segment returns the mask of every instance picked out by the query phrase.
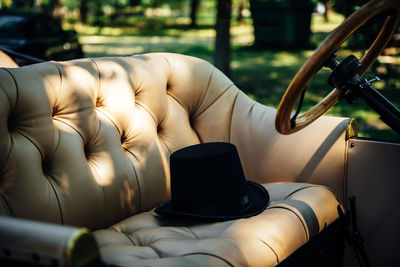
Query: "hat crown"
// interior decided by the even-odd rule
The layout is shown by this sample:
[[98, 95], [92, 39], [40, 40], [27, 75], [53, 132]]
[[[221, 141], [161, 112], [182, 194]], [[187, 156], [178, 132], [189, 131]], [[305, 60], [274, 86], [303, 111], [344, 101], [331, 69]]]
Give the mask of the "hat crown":
[[228, 220], [248, 217], [257, 215], [267, 207], [269, 200], [269, 195], [265, 188], [259, 184], [245, 179], [237, 150], [233, 144], [220, 142], [207, 143], [186, 147], [177, 151], [172, 154], [170, 159], [171, 179], [171, 200], [160, 204], [155, 210], [156, 213], [163, 216], [175, 216], [200, 220], [215, 221]]
[[184, 211], [197, 212], [207, 215], [211, 215], [219, 212], [228, 213], [236, 212], [247, 207], [250, 202], [245, 178], [236, 147], [231, 143], [206, 143], [187, 147], [177, 151], [172, 154], [170, 159], [171, 175], [171, 202], [174, 209]]

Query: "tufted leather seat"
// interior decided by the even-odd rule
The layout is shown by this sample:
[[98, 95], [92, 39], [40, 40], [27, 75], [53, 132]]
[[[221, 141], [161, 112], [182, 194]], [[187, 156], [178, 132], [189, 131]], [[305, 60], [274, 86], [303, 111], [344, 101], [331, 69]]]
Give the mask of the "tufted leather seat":
[[99, 230], [94, 233], [101, 248], [101, 254], [106, 262], [123, 266], [267, 266], [274, 266], [280, 262], [337, 218], [337, 213], [331, 212], [337, 209], [338, 202], [334, 194], [324, 187], [314, 185], [297, 183], [265, 184], [266, 190], [274, 191], [270, 206], [262, 214], [246, 219], [228, 221], [209, 224], [201, 224], [191, 221], [173, 220], [154, 216], [152, 211], [139, 214], [114, 225], [105, 230]]
[[[18, 68], [0, 69], [0, 170], [0, 214], [9, 216], [75, 226], [83, 226], [93, 230], [104, 262], [124, 266], [185, 266], [200, 265], [273, 266], [281, 261], [338, 218], [337, 208], [344, 195], [344, 172], [346, 131], [350, 119], [323, 117], [309, 128], [290, 136], [281, 136], [273, 128], [275, 110], [253, 101], [212, 65], [200, 59], [176, 54], [156, 53], [128, 57], [89, 59], [82, 59], [65, 62], [48, 62]], [[237, 147], [247, 179], [264, 184], [271, 196], [270, 206], [260, 215], [247, 219], [207, 224], [162, 218], [154, 214], [152, 208], [170, 198], [169, 169], [169, 154], [178, 149], [198, 142], [222, 141], [234, 143]]]

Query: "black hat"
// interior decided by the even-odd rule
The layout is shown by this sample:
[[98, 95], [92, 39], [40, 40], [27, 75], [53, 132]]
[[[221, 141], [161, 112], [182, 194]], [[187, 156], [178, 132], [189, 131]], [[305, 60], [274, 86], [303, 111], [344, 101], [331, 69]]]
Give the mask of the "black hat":
[[269, 200], [269, 195], [265, 188], [259, 184], [251, 181], [246, 181], [236, 147], [229, 143], [216, 142], [214, 143], [204, 143], [183, 148], [172, 153], [170, 160], [171, 180], [171, 200], [159, 205], [154, 211], [160, 215], [172, 217], [181, 217], [212, 221], [218, 221], [235, 219], [249, 217], [259, 214], [267, 207]]

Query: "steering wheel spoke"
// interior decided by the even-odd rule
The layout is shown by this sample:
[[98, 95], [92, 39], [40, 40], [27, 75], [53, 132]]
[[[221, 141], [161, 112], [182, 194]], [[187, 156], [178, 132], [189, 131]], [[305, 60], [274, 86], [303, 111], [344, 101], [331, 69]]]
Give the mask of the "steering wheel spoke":
[[[362, 76], [371, 66], [387, 44], [394, 32], [398, 23], [400, 15], [400, 0], [373, 0], [368, 2], [347, 18], [344, 22], [328, 35], [328, 36], [307, 60], [299, 70], [288, 87], [279, 105], [275, 121], [275, 126], [278, 132], [282, 134], [291, 134], [298, 131], [307, 126], [325, 113], [339, 101], [342, 94], [340, 90], [334, 89], [322, 100], [315, 106], [308, 111], [302, 114], [297, 117], [295, 123], [291, 123], [291, 116], [293, 108], [307, 85], [315, 75], [319, 71], [346, 40], [363, 25], [373, 17], [383, 12], [389, 11], [386, 20], [377, 37], [360, 61], [361, 65], [358, 75]], [[340, 62], [332, 62], [328, 66], [334, 66]]]

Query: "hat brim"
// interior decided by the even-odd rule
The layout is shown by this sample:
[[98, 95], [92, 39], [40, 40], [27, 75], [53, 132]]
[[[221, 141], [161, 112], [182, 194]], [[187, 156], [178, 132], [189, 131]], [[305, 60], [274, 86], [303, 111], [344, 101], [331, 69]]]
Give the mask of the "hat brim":
[[205, 221], [221, 221], [252, 217], [260, 213], [265, 210], [268, 205], [270, 198], [268, 193], [266, 189], [261, 185], [257, 183], [250, 181], [246, 181], [246, 183], [251, 201], [250, 205], [245, 209], [239, 211], [235, 213], [223, 214], [214, 214], [216, 215], [193, 213], [187, 212], [174, 209], [170, 200], [161, 204], [155, 209], [155, 212], [160, 215], [168, 217], [180, 217], [190, 219], [200, 220]]

